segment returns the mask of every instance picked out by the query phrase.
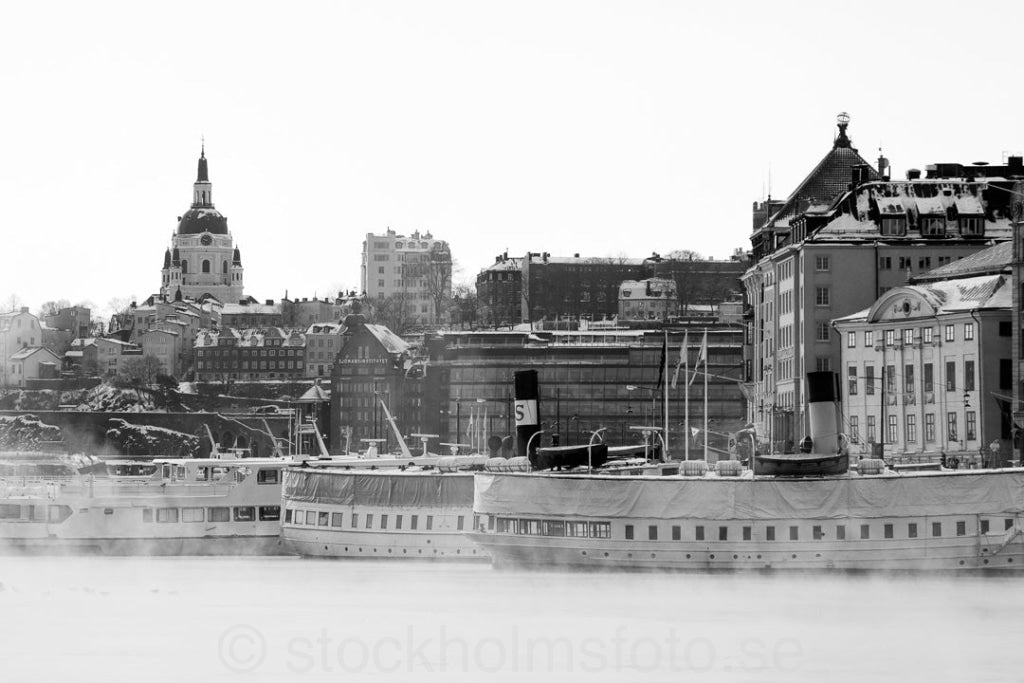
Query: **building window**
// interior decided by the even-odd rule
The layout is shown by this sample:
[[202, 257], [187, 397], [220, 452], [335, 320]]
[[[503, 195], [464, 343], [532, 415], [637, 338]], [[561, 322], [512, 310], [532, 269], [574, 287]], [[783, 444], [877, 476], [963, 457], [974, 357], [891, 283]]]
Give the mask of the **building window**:
[[921, 234], [927, 236], [943, 236], [945, 233], [945, 217], [919, 217], [919, 226]]
[[860, 537], [862, 540], [866, 540], [870, 538], [870, 526], [867, 524], [862, 524], [860, 527]]
[[945, 376], [946, 387], [946, 391], [951, 392], [956, 390], [955, 361], [947, 361], [945, 364], [946, 378]]
[[704, 533], [704, 526], [695, 526], [695, 540], [700, 541], [705, 540]]
[[850, 439], [855, 443], [859, 443], [859, 416], [850, 416], [849, 421]]
[[884, 338], [886, 347], [891, 347], [895, 345], [895, 330], [890, 329], [884, 331]]
[[766, 541], [776, 541], [775, 532], [775, 526], [767, 526], [765, 530], [765, 535]]
[[964, 324], [964, 340], [974, 340], [974, 324], [969, 322]]
[[816, 340], [822, 342], [826, 342], [830, 340], [830, 327], [828, 322], [818, 321], [816, 327]]
[[[892, 270], [892, 257], [884, 256], [879, 258], [879, 270]], [[885, 232], [888, 224], [892, 219], [883, 219], [883, 234], [902, 234], [902, 232]]]
[[874, 335], [873, 331], [864, 331], [864, 347], [874, 347]]
[[923, 390], [926, 392], [931, 392], [934, 390], [933, 363], [925, 363], [923, 366]]
[[896, 393], [896, 383], [895, 366], [891, 365], [885, 366], [885, 381], [884, 381], [886, 393], [891, 394]]
[[904, 382], [904, 391], [907, 393], [915, 393], [914, 370], [914, 365], [910, 364], [905, 365]]
[[908, 538], [918, 538], [918, 527], [916, 523], [908, 523]]
[[971, 360], [964, 360], [964, 391], [975, 391], [975, 361]]
[[912, 345], [914, 340], [913, 328], [903, 329], [903, 341], [904, 345]]
[[865, 395], [874, 395], [875, 391], [874, 376], [874, 366], [871, 364], [865, 364]]
[[926, 327], [922, 329], [922, 336], [923, 342], [928, 344], [932, 343], [933, 339], [933, 335], [934, 329], [930, 327]]
[[955, 341], [955, 325], [949, 324], [945, 326], [945, 334], [944, 338], [946, 342], [951, 342]]
[[924, 417], [925, 421], [924, 423], [925, 427], [925, 431], [924, 436], [927, 443], [935, 443], [935, 415], [931, 413], [927, 413]]
[[836, 535], [835, 533], [836, 540], [845, 540], [846, 538], [845, 529], [845, 525], [837, 525], [836, 528]]
[[858, 394], [857, 385], [857, 367], [851, 364], [848, 368], [848, 394], [852, 396]]
[[972, 441], [976, 440], [976, 411], [966, 411], [965, 416], [965, 425], [966, 433], [965, 437], [967, 441]]
[[830, 289], [827, 287], [816, 287], [816, 295], [815, 302], [817, 306], [830, 306]]
[[956, 412], [947, 412], [947, 440], [952, 441], [958, 441], [957, 428], [957, 416]]
[[906, 443], [916, 443], [916, 415], [908, 414], [906, 417], [905, 421]]
[[820, 372], [826, 372], [831, 370], [831, 359], [828, 357], [816, 357], [816, 370]]
[[898, 419], [896, 415], [887, 415], [887, 431], [886, 438], [888, 443], [897, 443], [897, 427]]
[[856, 333], [852, 331], [847, 333], [847, 348], [856, 348]]

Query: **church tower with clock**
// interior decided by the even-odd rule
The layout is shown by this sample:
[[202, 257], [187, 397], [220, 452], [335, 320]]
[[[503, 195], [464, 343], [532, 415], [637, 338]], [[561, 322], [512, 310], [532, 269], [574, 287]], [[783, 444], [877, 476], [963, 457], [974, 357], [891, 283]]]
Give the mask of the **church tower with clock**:
[[212, 198], [212, 187], [209, 178], [204, 144], [198, 163], [197, 178], [193, 187], [193, 200], [190, 209], [179, 217], [177, 229], [172, 237], [171, 247], [165, 251], [160, 292], [162, 298], [169, 300], [189, 299], [198, 300], [212, 296], [222, 303], [237, 303], [243, 299], [243, 271], [240, 254], [227, 227], [227, 219], [215, 209]]

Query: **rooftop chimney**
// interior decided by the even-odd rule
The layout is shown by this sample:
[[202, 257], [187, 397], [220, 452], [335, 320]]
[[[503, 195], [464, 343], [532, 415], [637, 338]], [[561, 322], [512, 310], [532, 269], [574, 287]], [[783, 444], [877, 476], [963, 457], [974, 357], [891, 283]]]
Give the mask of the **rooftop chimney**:
[[907, 180], [917, 180], [921, 178], [921, 169], [912, 168], [907, 170], [906, 174]]

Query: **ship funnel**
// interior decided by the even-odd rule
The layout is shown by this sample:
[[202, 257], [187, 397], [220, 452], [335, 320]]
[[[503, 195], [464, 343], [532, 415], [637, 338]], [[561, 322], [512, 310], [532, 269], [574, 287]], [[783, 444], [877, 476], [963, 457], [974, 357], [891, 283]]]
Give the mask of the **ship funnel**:
[[810, 452], [821, 454], [836, 454], [838, 447], [838, 408], [837, 404], [838, 390], [836, 373], [829, 371], [820, 371], [807, 373], [808, 399], [808, 410], [811, 442]]
[[[516, 429], [516, 447], [517, 455], [521, 457], [529, 457], [528, 449], [530, 438], [540, 430], [539, 399], [539, 391], [538, 372], [534, 369], [514, 372], [514, 401]], [[533, 446], [534, 450], [537, 444]]]

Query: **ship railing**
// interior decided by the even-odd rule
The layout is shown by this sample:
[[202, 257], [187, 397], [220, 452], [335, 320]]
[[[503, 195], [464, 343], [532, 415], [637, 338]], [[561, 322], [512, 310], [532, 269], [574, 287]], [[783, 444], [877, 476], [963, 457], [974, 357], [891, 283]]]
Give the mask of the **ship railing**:
[[183, 483], [154, 481], [156, 480], [111, 482], [105, 481], [85, 482], [78, 480], [72, 485], [64, 487], [64, 491], [84, 495], [121, 495], [167, 496], [212, 497], [223, 496], [231, 492], [237, 486], [233, 484], [213, 483]]
[[11, 485], [21, 485], [54, 484], [66, 484], [82, 480], [77, 475], [67, 475], [65, 476], [8, 476], [0, 477], [0, 483]]

